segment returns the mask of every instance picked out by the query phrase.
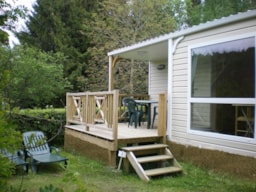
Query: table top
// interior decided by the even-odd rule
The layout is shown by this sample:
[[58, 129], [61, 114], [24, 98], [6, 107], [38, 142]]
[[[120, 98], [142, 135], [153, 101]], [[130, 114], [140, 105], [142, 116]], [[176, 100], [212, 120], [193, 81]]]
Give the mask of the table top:
[[158, 103], [158, 101], [156, 100], [134, 100], [138, 103], [145, 104], [154, 103]]

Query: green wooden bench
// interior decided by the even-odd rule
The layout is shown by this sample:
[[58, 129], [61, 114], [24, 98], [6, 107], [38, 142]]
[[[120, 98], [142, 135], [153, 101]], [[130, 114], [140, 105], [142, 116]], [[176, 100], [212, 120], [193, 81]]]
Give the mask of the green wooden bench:
[[25, 150], [25, 159], [30, 158], [32, 171], [37, 172], [40, 164], [44, 164], [60, 162], [64, 162], [64, 166], [66, 169], [68, 159], [67, 158], [60, 155], [59, 152], [58, 148], [54, 147], [49, 147], [49, 146], [45, 139], [44, 133], [40, 131], [29, 131], [31, 132], [27, 132], [23, 133], [23, 142]]
[[21, 150], [16, 151], [13, 153], [12, 153], [5, 149], [0, 149], [0, 152], [3, 156], [4, 157], [8, 158], [10, 161], [16, 165], [16, 167], [18, 166], [22, 166], [24, 171], [27, 173], [28, 173], [28, 164], [25, 160], [25, 156], [23, 151]]

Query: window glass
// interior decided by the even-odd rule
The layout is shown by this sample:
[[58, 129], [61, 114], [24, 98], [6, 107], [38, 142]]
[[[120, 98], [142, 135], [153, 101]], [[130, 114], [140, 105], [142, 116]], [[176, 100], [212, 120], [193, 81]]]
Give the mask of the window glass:
[[249, 38], [241, 39], [233, 41], [206, 46], [198, 48], [192, 49], [192, 72], [191, 76], [192, 88], [191, 93], [192, 97], [215, 97], [246, 98], [250, 98], [254, 97], [255, 93], [254, 89], [255, 85], [255, 41], [253, 36]]
[[[190, 105], [191, 113], [191, 130], [195, 130], [218, 133], [244, 137], [256, 138], [254, 126], [255, 124], [255, 103], [253, 103], [251, 99], [255, 100], [255, 60], [256, 56], [255, 49], [255, 37], [250, 37], [248, 38], [240, 39], [191, 49], [191, 101]], [[204, 102], [200, 103], [200, 99], [204, 99]]]
[[249, 137], [254, 138], [254, 106], [250, 105], [224, 104], [208, 104], [192, 103], [191, 106], [191, 130], [197, 130], [218, 133], [245, 137]]

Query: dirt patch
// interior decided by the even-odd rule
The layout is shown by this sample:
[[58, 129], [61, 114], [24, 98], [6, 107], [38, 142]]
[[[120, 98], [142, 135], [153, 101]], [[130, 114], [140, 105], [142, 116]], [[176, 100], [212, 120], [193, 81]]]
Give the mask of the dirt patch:
[[167, 144], [169, 144], [171, 151], [176, 159], [179, 161], [192, 163], [201, 167], [212, 170], [216, 172], [223, 173], [227, 173], [237, 177], [247, 178], [251, 180], [256, 180], [256, 159], [254, 158], [231, 154], [219, 151], [202, 149], [194, 147], [181, 145], [171, 142]]

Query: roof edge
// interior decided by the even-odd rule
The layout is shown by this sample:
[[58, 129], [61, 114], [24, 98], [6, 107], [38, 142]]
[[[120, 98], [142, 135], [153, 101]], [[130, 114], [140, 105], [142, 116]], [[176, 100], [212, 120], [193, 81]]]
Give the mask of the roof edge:
[[227, 24], [228, 23], [232, 23], [240, 21], [251, 18], [256, 17], [256, 9], [252, 10], [248, 10], [247, 12], [241, 12], [234, 15], [232, 15], [218, 19], [213, 20], [208, 22], [193, 26], [189, 28], [179, 31], [177, 31], [170, 33], [157, 37], [150, 39], [128, 46], [122, 48], [116, 49], [110, 52], [108, 52], [108, 56], [116, 55], [125, 52], [137, 49], [148, 46], [148, 45], [160, 43], [160, 42], [186, 35], [209, 29]]
[[210, 21], [197, 25], [191, 27], [180, 31], [177, 31], [171, 34], [170, 37], [171, 38], [177, 38], [177, 37], [185, 35], [194, 33], [208, 29], [221, 26], [230, 23], [232, 23], [255, 17], [256, 17], [256, 9], [252, 10], [248, 10], [247, 12], [240, 12], [236, 14], [227, 16], [228, 17], [224, 17]]
[[149, 45], [154, 44], [161, 43], [159, 42], [165, 41], [171, 38], [171, 33], [170, 33], [168, 34], [167, 34], [160, 36], [150, 39], [149, 39], [136, 43], [132, 45], [117, 49], [110, 52], [108, 52], [108, 56], [115, 55], [119, 53], [125, 52], [136, 49], [144, 47]]

